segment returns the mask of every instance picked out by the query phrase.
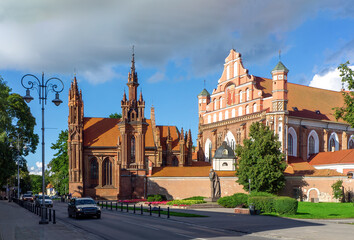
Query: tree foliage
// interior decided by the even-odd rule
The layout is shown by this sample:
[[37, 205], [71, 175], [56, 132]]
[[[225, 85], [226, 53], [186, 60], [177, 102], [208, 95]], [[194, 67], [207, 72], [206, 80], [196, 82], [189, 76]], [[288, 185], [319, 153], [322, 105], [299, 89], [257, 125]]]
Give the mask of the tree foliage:
[[[34, 153], [38, 143], [38, 135], [34, 133], [35, 119], [32, 115], [30, 109], [19, 94], [11, 93], [11, 89], [7, 86], [5, 81], [0, 76], [0, 185], [5, 185], [10, 176], [16, 173], [16, 164], [15, 162], [19, 155], [23, 155], [26, 156], [30, 152]], [[17, 148], [10, 148], [10, 142], [17, 144], [17, 140], [19, 145], [19, 153]], [[25, 142], [30, 147], [26, 150], [22, 150]], [[18, 142], [18, 135], [22, 140]]]
[[54, 186], [55, 190], [59, 192], [59, 194], [63, 194], [68, 191], [68, 170], [69, 166], [68, 147], [68, 142], [67, 144], [68, 136], [68, 130], [64, 130], [66, 131], [61, 131], [56, 142], [52, 144], [51, 149], [58, 151], [53, 155], [55, 156], [48, 165], [49, 169], [50, 167], [49, 179], [52, 185]]
[[275, 193], [282, 189], [285, 184], [285, 179], [283, 173], [286, 167], [283, 154], [280, 152], [281, 144], [278, 140], [278, 136], [273, 134], [275, 133], [267, 127], [258, 122], [251, 124], [250, 129], [249, 138], [243, 140], [243, 146], [238, 145], [236, 149], [236, 153], [238, 160], [236, 174], [238, 178], [237, 182], [243, 186], [244, 190], [249, 191], [249, 179], [251, 179], [251, 191]]
[[335, 199], [342, 200], [344, 196], [342, 187], [343, 181], [341, 180], [339, 180], [337, 181], [331, 185], [333, 192], [333, 196]]
[[117, 114], [119, 113], [113, 113], [109, 115], [109, 118], [114, 118], [118, 119], [122, 118], [122, 114], [121, 113]]
[[340, 71], [340, 75], [342, 78], [342, 83], [346, 85], [350, 91], [351, 92], [345, 91], [342, 92], [344, 99], [344, 103], [346, 104], [342, 107], [338, 107], [334, 108], [335, 112], [335, 117], [338, 121], [338, 119], [342, 119], [350, 124], [353, 129], [354, 127], [354, 91], [353, 93], [354, 87], [354, 74], [353, 70], [349, 67], [347, 66], [350, 64], [348, 60], [346, 63], [340, 65], [338, 68]]

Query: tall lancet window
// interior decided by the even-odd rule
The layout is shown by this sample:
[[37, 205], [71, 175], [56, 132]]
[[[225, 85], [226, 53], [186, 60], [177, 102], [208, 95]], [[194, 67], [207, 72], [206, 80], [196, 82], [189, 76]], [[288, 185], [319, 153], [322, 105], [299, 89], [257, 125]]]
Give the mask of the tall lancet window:
[[103, 164], [103, 168], [102, 181], [103, 185], [112, 185], [112, 163], [108, 157], [104, 160]]
[[309, 141], [309, 154], [314, 154], [315, 152], [315, 140], [313, 136], [310, 136]]
[[135, 139], [134, 135], [131, 139], [131, 163], [135, 163], [135, 145], [136, 147], [135, 143]]

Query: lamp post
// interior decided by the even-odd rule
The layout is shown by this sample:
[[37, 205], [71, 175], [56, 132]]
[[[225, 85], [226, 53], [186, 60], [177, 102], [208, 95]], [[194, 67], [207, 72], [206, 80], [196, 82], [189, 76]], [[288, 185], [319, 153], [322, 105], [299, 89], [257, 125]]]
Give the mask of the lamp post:
[[[20, 143], [20, 141], [21, 139], [23, 143], [23, 139], [20, 138], [19, 135], [17, 135], [16, 148], [18, 152], [17, 161], [17, 169], [18, 167], [17, 172], [17, 198], [19, 201], [20, 197], [20, 183], [19, 172], [19, 168], [21, 152]], [[27, 149], [27, 145], [25, 143], [23, 149], [25, 150]], [[11, 142], [10, 147], [10, 148], [14, 148], [14, 147]]]
[[[54, 77], [50, 78], [46, 80], [44, 78], [44, 74], [43, 72], [41, 80], [35, 76], [31, 74], [27, 74], [22, 77], [21, 82], [22, 86], [26, 89], [26, 95], [22, 98], [28, 103], [34, 99], [30, 94], [30, 90], [37, 89], [39, 96], [39, 102], [42, 106], [41, 111], [42, 109], [42, 129], [41, 127], [42, 133], [42, 197], [41, 212], [42, 210], [41, 219], [39, 224], [48, 224], [48, 222], [45, 218], [44, 209], [45, 211], [45, 147], [44, 134], [45, 130], [44, 125], [44, 106], [47, 101], [47, 97], [49, 92], [55, 92], [55, 99], [51, 101], [58, 107], [62, 102], [59, 98], [59, 93], [63, 91], [64, 85], [61, 79]], [[27, 77], [36, 79], [32, 81], [30, 80], [24, 81]]]

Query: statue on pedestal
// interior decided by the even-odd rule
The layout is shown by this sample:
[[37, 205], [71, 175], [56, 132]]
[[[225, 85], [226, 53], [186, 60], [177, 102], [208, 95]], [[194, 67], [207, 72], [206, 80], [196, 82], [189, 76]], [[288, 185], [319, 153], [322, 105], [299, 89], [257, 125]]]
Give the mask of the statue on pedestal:
[[214, 203], [215, 202], [221, 197], [220, 185], [220, 181], [218, 176], [214, 170], [212, 169], [211, 168], [209, 176], [211, 183], [211, 199]]

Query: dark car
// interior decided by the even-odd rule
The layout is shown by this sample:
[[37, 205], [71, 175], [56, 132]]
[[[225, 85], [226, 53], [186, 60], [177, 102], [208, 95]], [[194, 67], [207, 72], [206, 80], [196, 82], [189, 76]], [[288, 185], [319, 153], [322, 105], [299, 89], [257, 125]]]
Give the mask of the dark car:
[[78, 218], [82, 216], [96, 216], [98, 219], [101, 218], [101, 211], [100, 207], [97, 206], [95, 201], [91, 198], [73, 198], [68, 204], [68, 216], [71, 217]]
[[32, 194], [23, 194], [22, 199], [24, 201], [31, 201], [32, 202], [33, 201], [33, 197]]

